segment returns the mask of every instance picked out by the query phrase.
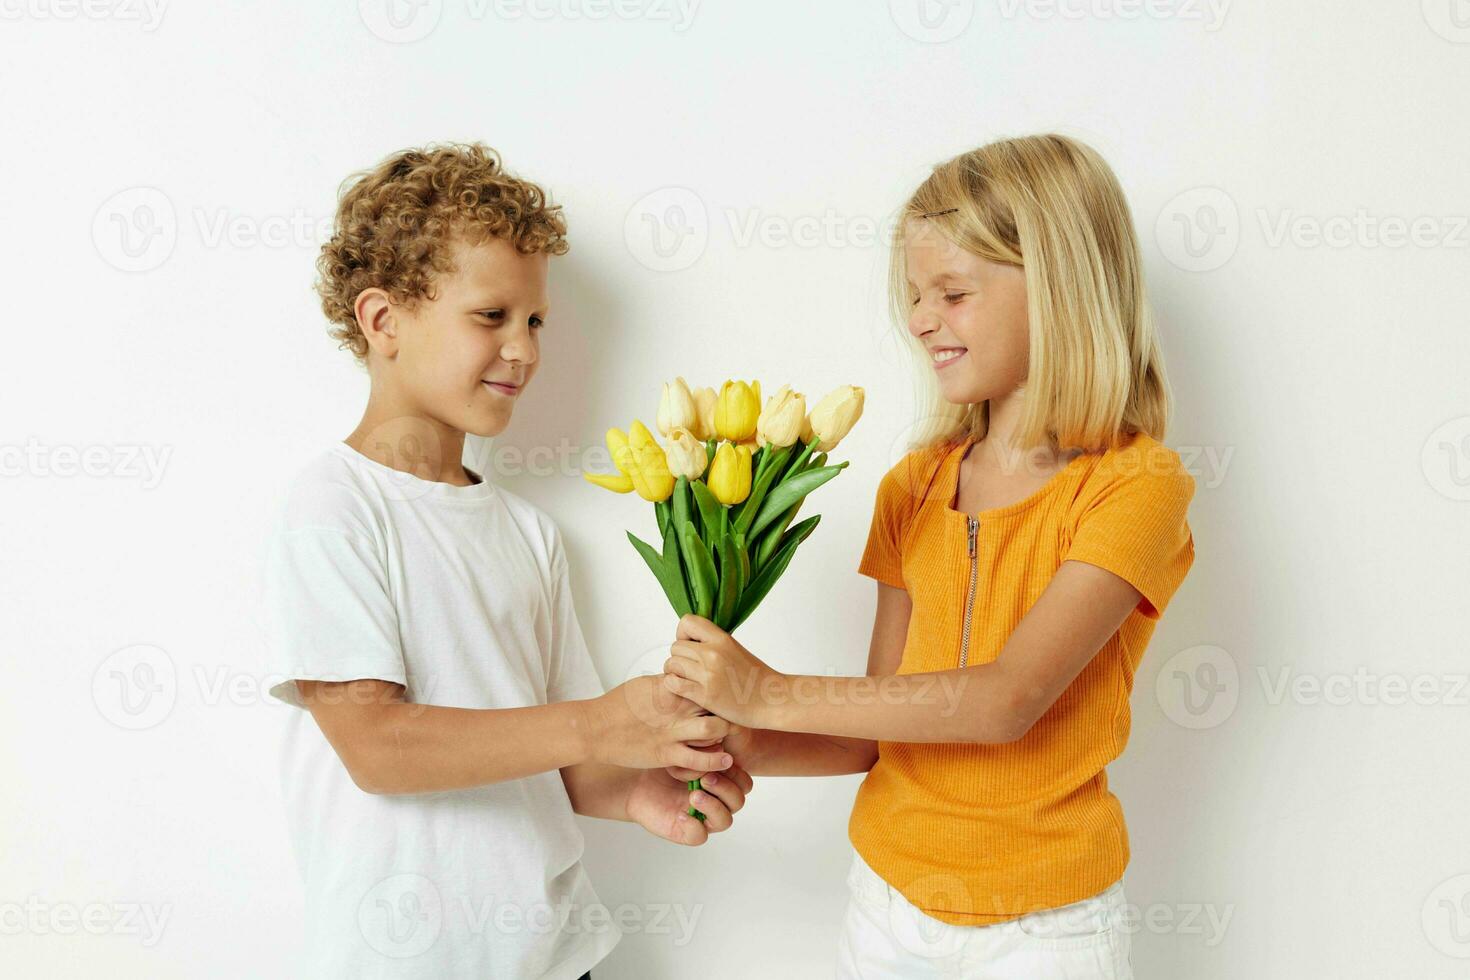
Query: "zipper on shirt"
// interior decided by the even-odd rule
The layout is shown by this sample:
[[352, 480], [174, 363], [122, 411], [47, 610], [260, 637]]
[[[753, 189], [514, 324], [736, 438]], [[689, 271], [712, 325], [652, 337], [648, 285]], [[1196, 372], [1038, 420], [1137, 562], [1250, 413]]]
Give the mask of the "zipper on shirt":
[[963, 622], [961, 647], [959, 655], [959, 668], [966, 668], [972, 628], [972, 620], [978, 573], [977, 548], [977, 534], [980, 521], [975, 517], [967, 514], [968, 536], [968, 551], [970, 563], [970, 577]]

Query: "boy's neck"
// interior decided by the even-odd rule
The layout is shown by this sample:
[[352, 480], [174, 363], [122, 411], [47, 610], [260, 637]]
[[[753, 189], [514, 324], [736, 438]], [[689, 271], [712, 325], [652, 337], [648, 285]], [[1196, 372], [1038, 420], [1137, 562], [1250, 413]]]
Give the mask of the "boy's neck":
[[466, 471], [462, 462], [465, 432], [423, 415], [383, 410], [371, 401], [356, 429], [342, 441], [358, 452], [391, 468], [425, 480], [459, 486], [469, 486], [481, 482]]

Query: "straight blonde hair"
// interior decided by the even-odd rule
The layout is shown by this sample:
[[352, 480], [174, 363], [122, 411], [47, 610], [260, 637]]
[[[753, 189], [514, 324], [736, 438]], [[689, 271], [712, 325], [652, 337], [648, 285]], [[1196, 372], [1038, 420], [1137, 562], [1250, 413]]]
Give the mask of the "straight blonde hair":
[[1094, 149], [1076, 140], [1055, 133], [995, 141], [939, 164], [902, 207], [891, 257], [889, 289], [893, 315], [912, 349], [919, 374], [919, 420], [914, 431], [913, 448], [984, 437], [989, 427], [989, 401], [960, 405], [944, 402], [923, 345], [907, 332], [913, 294], [907, 279], [903, 231], [911, 221], [924, 221], [960, 248], [988, 260], [1023, 267], [1027, 292], [1030, 348], [1023, 412], [1016, 436], [1017, 447], [1078, 447], [1090, 452], [1114, 446], [1136, 430], [1163, 441], [1171, 402], [1162, 356], [1144, 288], [1138, 245], [1126, 199], [1113, 171]]

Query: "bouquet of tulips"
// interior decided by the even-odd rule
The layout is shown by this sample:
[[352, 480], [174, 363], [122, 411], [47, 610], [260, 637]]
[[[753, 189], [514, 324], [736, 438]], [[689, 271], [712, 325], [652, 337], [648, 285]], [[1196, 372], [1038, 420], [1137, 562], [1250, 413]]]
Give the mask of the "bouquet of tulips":
[[[785, 571], [797, 549], [821, 521], [818, 514], [792, 525], [807, 495], [837, 475], [848, 463], [827, 465], [828, 454], [852, 428], [863, 411], [864, 389], [845, 385], [826, 395], [808, 415], [804, 397], [784, 385], [762, 408], [759, 382], [726, 381], [717, 394], [711, 387], [692, 391], [681, 377], [664, 386], [656, 424], [669, 443], [661, 447], [643, 423], [635, 420], [626, 432], [613, 428], [605, 436], [616, 474], [584, 474], [590, 482], [618, 493], [634, 492], [654, 505], [661, 547], [657, 549], [629, 532], [627, 536], [653, 573], [678, 616], [696, 612], [730, 633], [747, 619]], [[705, 816], [692, 806], [688, 813], [702, 821]], [[701, 782], [693, 780], [688, 789], [699, 790]]]
[[807, 495], [837, 475], [848, 463], [827, 465], [828, 454], [852, 428], [863, 411], [864, 389], [845, 385], [826, 395], [808, 415], [804, 397], [784, 385], [762, 408], [760, 382], [726, 381], [718, 393], [707, 387], [693, 392], [681, 377], [664, 385], [656, 424], [669, 443], [661, 447], [643, 423], [635, 420], [626, 433], [614, 427], [605, 436], [617, 474], [584, 474], [590, 482], [618, 493], [634, 492], [654, 505], [661, 547], [656, 548], [628, 532], [628, 538], [650, 568], [677, 614], [697, 613], [730, 633], [746, 620], [782, 575], [799, 546], [820, 522], [819, 514], [792, 525]]

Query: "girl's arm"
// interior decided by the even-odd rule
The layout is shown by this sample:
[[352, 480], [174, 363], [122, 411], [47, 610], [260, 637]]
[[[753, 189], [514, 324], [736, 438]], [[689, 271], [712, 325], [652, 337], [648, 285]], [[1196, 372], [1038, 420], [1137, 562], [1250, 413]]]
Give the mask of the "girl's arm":
[[[874, 738], [816, 734], [800, 731], [784, 731], [771, 728], [740, 728], [725, 737], [722, 747], [734, 757], [737, 764], [753, 775], [794, 776], [816, 776], [850, 774], [869, 771], [876, 761], [879, 751]], [[879, 582], [877, 600], [866, 674], [867, 678], [896, 675], [901, 662], [912, 606], [908, 592]], [[692, 780], [703, 774], [690, 770], [670, 769], [677, 777]]]
[[1143, 597], [1135, 587], [1116, 574], [1087, 563], [1065, 560], [1043, 593], [1014, 630], [995, 661], [971, 667], [931, 673], [873, 677], [823, 677], [780, 674], [772, 670], [723, 631], [699, 617], [685, 616], [664, 677], [670, 690], [741, 726], [851, 738], [923, 743], [934, 742], [1005, 743], [1022, 738], [1122, 624]]

